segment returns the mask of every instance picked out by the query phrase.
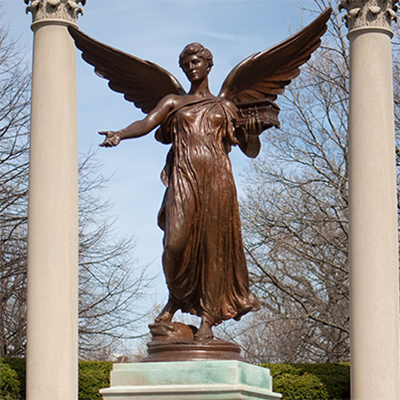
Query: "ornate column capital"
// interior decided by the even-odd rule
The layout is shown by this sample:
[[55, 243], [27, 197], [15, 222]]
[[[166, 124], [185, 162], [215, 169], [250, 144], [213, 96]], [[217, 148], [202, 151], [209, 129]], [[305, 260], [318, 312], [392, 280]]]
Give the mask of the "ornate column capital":
[[396, 4], [400, 0], [342, 0], [339, 6], [339, 10], [345, 9], [347, 13], [343, 18], [349, 31], [357, 28], [372, 27], [382, 28], [391, 30], [391, 25], [394, 19], [396, 22], [398, 19], [396, 12], [398, 8]]
[[51, 19], [52, 20], [62, 20], [67, 22], [76, 23], [79, 14], [83, 15], [83, 9], [77, 4], [81, 3], [83, 7], [86, 3], [86, 0], [23, 0], [28, 6], [25, 13], [32, 12], [32, 23]]

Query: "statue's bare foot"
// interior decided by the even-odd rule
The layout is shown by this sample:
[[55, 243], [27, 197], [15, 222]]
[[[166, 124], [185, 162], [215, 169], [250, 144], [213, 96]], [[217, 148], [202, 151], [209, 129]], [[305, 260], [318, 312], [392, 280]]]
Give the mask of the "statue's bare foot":
[[168, 302], [161, 312], [160, 313], [156, 318], [155, 321], [156, 323], [163, 322], [171, 322], [174, 315], [176, 311], [176, 309], [173, 305], [172, 302], [168, 301]]
[[211, 339], [215, 336], [213, 336], [212, 328], [212, 324], [204, 320], [202, 320], [202, 322], [195, 336], [196, 339]]

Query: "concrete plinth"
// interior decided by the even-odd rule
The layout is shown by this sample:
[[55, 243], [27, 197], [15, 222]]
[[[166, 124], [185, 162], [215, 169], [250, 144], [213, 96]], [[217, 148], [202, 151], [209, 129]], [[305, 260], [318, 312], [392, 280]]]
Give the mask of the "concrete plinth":
[[262, 399], [269, 400], [281, 398], [282, 395], [272, 392], [272, 379], [268, 369], [237, 361], [200, 361], [196, 362], [168, 362], [125, 364], [115, 364], [111, 376], [111, 387], [100, 391], [104, 400], [146, 400], [150, 399], [171, 400], [240, 400]]

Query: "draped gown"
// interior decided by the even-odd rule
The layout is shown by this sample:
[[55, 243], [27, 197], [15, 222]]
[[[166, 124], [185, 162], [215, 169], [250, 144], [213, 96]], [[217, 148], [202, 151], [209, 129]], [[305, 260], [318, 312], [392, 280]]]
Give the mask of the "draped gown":
[[156, 139], [165, 144], [172, 144], [162, 176], [162, 181], [167, 187], [158, 218], [158, 224], [164, 232], [163, 267], [170, 295], [169, 301], [177, 309], [194, 314], [206, 319], [210, 324], [217, 325], [224, 320], [233, 318], [238, 319], [247, 312], [259, 309], [258, 299], [249, 291], [248, 272], [243, 248], [236, 190], [228, 154], [232, 145], [238, 144], [234, 134], [233, 120], [236, 116], [224, 100], [214, 99], [203, 99], [185, 105], [171, 112], [156, 133]]

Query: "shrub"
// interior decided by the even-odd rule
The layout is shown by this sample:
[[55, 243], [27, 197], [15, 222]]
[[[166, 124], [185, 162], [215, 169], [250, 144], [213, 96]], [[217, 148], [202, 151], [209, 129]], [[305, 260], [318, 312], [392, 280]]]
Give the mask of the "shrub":
[[[109, 378], [113, 363], [105, 361], [79, 361], [79, 400], [91, 400], [102, 399], [99, 390], [110, 386]], [[2, 358], [0, 361], [0, 400], [20, 400], [26, 398], [25, 391], [26, 369], [25, 359], [15, 358]]]
[[[9, 358], [8, 357], [0, 359], [0, 362], [3, 362], [5, 364], [15, 372], [17, 376], [17, 378], [19, 382], [19, 395], [15, 398], [21, 399], [25, 399], [26, 397], [25, 387], [26, 375], [26, 362], [24, 358]], [[2, 376], [1, 373], [0, 376]], [[2, 400], [1, 397], [0, 400]]]
[[0, 360], [0, 400], [16, 400], [20, 399], [20, 382], [17, 375], [16, 371], [12, 369], [9, 365], [2, 360]]
[[271, 374], [273, 378], [273, 390], [282, 394], [284, 400], [300, 399], [303, 400], [345, 400], [350, 399], [350, 368], [349, 363], [330, 364], [263, 364], [262, 366], [270, 369]]
[[[270, 369], [273, 380], [273, 391], [283, 394], [283, 400], [299, 399], [304, 400], [346, 400], [350, 398], [350, 368], [348, 362], [339, 364], [263, 364], [262, 366]], [[113, 363], [105, 361], [79, 361], [79, 400], [102, 400], [99, 390], [110, 386], [110, 373]], [[25, 399], [25, 360], [17, 358], [2, 358], [0, 362], [0, 400], [18, 400]]]
[[105, 361], [79, 361], [79, 400], [100, 400], [103, 398], [99, 393], [99, 389], [110, 387], [110, 372], [112, 368], [113, 363]]

